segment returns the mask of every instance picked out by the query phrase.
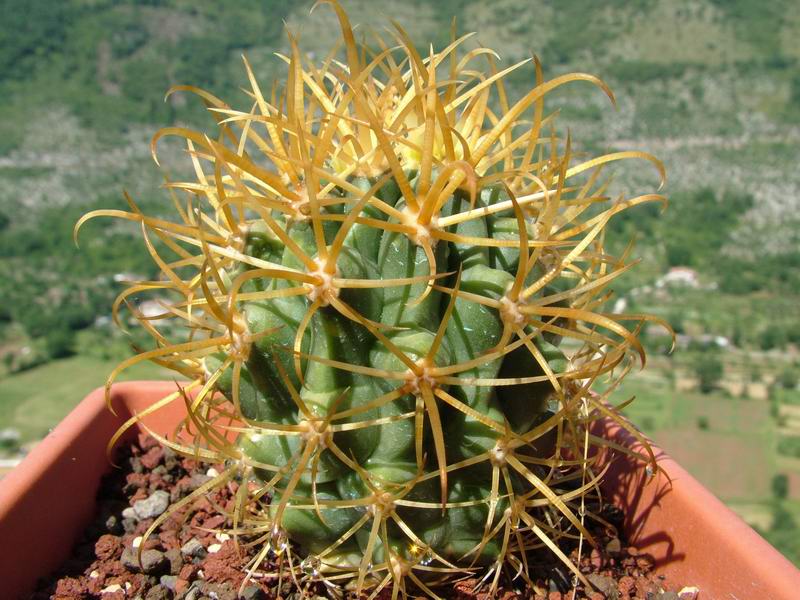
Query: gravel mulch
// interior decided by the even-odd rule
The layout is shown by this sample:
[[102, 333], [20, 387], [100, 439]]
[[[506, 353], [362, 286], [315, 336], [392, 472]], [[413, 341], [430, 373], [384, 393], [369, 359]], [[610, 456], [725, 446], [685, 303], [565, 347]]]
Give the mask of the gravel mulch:
[[[143, 435], [137, 442], [121, 450], [117, 463], [123, 465], [104, 478], [98, 495], [98, 514], [74, 549], [71, 557], [51, 579], [43, 581], [30, 600], [131, 600], [236, 600], [244, 577], [244, 567], [258, 550], [236, 544], [223, 530], [231, 525], [218, 510], [219, 506], [230, 510], [237, 487], [236, 482], [204, 495], [183, 510], [177, 511], [144, 544], [141, 565], [137, 559], [137, 550], [148, 527], [176, 501], [192, 492], [217, 473], [172, 452]], [[693, 600], [698, 592], [693, 588], [677, 589], [654, 572], [652, 559], [626, 544], [613, 529], [596, 528], [592, 532], [600, 542], [597, 549], [584, 544], [579, 567], [596, 589], [588, 590], [573, 586], [570, 572], [549, 554], [531, 562], [539, 566], [532, 570], [533, 589], [519, 580], [500, 587], [498, 599], [531, 598], [538, 600]], [[289, 600], [327, 596], [326, 588], [319, 582], [297, 588], [290, 576], [282, 577], [279, 596], [274, 558], [269, 558], [259, 570], [269, 575], [252, 578], [242, 590], [242, 597], [251, 600], [278, 598]], [[446, 597], [481, 600], [489, 596], [484, 590], [475, 590], [479, 579], [466, 579], [456, 583]], [[606, 506], [602, 516], [614, 526], [622, 523], [620, 510]], [[578, 551], [573, 548], [569, 557], [578, 565]]]

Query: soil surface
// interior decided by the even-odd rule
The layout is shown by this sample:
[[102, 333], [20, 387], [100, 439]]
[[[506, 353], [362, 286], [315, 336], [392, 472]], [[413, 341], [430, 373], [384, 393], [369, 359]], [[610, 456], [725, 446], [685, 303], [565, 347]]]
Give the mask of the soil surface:
[[[274, 556], [267, 559], [253, 578], [242, 587], [247, 564], [262, 548], [246, 546], [246, 539], [238, 544], [223, 531], [230, 525], [223, 513], [230, 508], [238, 485], [234, 483], [206, 494], [184, 508], [173, 513], [147, 541], [141, 539], [147, 528], [173, 503], [192, 492], [215, 475], [214, 470], [172, 453], [144, 435], [136, 443], [122, 449], [117, 461], [122, 467], [105, 476], [98, 493], [98, 512], [68, 560], [52, 578], [42, 582], [30, 600], [129, 600], [234, 600], [241, 597], [251, 600], [279, 598], [290, 600], [331, 596], [322, 583], [300, 581], [300, 587], [286, 574], [279, 579]], [[577, 548], [564, 548], [595, 588], [587, 591], [581, 583], [574, 587], [570, 571], [551, 554], [533, 557], [531, 577], [536, 583], [532, 588], [520, 580], [502, 582], [497, 598], [533, 598], [537, 600], [694, 600], [697, 591], [689, 588], [678, 590], [653, 572], [653, 559], [628, 546], [614, 528], [589, 528], [598, 541], [598, 549], [585, 544], [579, 561]], [[451, 590], [436, 590], [445, 597], [464, 599], [489, 599], [476, 578], [467, 578], [454, 584]], [[610, 505], [602, 510], [603, 519], [618, 527], [623, 519], [619, 510]], [[391, 592], [384, 589], [379, 598], [391, 599]], [[137, 558], [138, 547], [143, 544], [141, 565]]]

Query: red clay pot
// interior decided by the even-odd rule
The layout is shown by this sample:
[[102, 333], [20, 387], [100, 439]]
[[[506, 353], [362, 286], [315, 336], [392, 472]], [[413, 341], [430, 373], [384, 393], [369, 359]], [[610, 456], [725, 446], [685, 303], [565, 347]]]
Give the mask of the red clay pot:
[[[697, 586], [701, 590], [699, 599], [755, 599], [788, 600], [800, 597], [800, 572], [747, 525], [664, 453], [659, 451], [662, 474], [649, 478], [642, 466], [617, 453], [602, 486], [607, 498], [625, 509], [625, 533], [638, 549], [656, 558], [657, 569], [675, 583]], [[112, 415], [105, 407], [102, 388], [92, 393], [41, 442], [20, 465], [0, 481], [0, 598], [11, 600], [31, 592], [39, 577], [45, 576], [58, 567], [93, 514], [95, 497], [101, 476], [110, 468], [105, 453], [106, 443], [124, 420], [175, 389], [174, 382], [131, 382], [114, 385], [112, 404], [119, 416]], [[143, 419], [148, 428], [160, 434], [170, 434], [182, 416], [182, 406], [177, 403]], [[617, 444], [636, 449], [636, 440], [617, 426], [606, 422], [598, 429]], [[139, 431], [133, 427], [131, 437]]]

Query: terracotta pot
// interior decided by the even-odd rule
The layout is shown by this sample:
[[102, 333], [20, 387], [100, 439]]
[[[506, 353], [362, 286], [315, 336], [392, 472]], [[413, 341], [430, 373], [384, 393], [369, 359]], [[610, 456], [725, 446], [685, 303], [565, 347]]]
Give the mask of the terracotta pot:
[[[659, 452], [663, 474], [649, 478], [643, 467], [617, 453], [602, 486], [607, 498], [624, 508], [626, 534], [638, 549], [655, 557], [658, 570], [675, 583], [698, 586], [701, 600], [722, 599], [758, 599], [787, 600], [800, 597], [800, 572], [740, 519], [665, 454]], [[37, 579], [53, 571], [69, 554], [71, 547], [93, 514], [95, 496], [102, 474], [110, 468], [105, 453], [106, 442], [123, 421], [176, 388], [173, 382], [128, 382], [114, 386], [112, 403], [119, 416], [113, 416], [105, 407], [102, 389], [92, 393], [10, 473], [0, 483], [0, 585], [3, 599], [21, 597], [33, 589]], [[149, 428], [163, 435], [171, 432], [182, 416], [182, 405], [177, 403], [143, 419]], [[625, 447], [637, 448], [633, 437], [613, 424], [604, 423], [599, 432]]]

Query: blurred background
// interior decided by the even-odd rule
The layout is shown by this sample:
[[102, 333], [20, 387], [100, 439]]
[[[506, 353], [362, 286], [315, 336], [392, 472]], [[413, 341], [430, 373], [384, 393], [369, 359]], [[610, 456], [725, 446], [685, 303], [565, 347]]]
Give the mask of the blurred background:
[[[796, 563], [800, 564], [800, 93], [800, 8], [795, 0], [635, 0], [598, 2], [589, 0], [341, 0], [355, 22], [381, 30], [394, 17], [422, 45], [446, 46], [454, 15], [460, 32], [478, 30], [477, 41], [498, 51], [505, 66], [536, 53], [543, 62], [546, 78], [575, 69], [606, 79], [618, 96], [616, 112], [601, 93], [579, 83], [548, 95], [546, 109], [561, 108], [560, 125], [569, 127], [577, 149], [593, 154], [633, 148], [654, 153], [667, 164], [670, 207], [664, 214], [646, 204], [614, 218], [611, 237], [621, 246], [635, 235], [642, 264], [617, 285], [616, 310], [653, 313], [668, 319], [677, 333], [677, 351], [668, 355], [670, 339], [656, 327], [643, 332], [651, 358], [647, 370], [631, 375], [615, 398], [637, 397], [628, 413], [635, 423]], [[79, 250], [70, 238], [79, 215], [93, 208], [125, 208], [121, 190], [128, 190], [145, 212], [170, 214], [170, 204], [149, 153], [149, 139], [158, 127], [178, 123], [205, 128], [212, 124], [201, 103], [186, 95], [163, 96], [172, 84], [200, 85], [237, 107], [247, 105], [241, 54], [246, 54], [264, 88], [284, 67], [272, 52], [288, 50], [283, 23], [299, 34], [302, 48], [322, 59], [339, 35], [335, 19], [325, 8], [308, 15], [311, 2], [267, 0], [0, 0], [0, 472], [13, 464], [130, 353], [131, 339], [111, 325], [111, 303], [125, 281], [150, 278], [156, 274], [135, 226], [106, 221], [88, 224]], [[654, 173], [635, 162], [615, 177], [628, 190], [650, 191], [657, 183]], [[509, 81], [511, 95], [533, 85], [533, 69], [518, 69]], [[181, 150], [165, 148], [159, 154], [173, 173], [186, 169]], [[173, 375], [143, 364], [126, 373], [127, 378], [161, 378]]]

